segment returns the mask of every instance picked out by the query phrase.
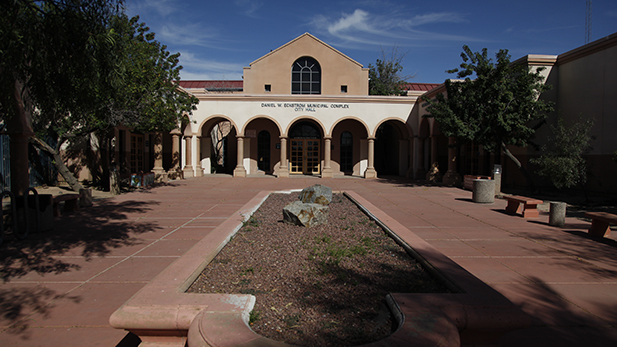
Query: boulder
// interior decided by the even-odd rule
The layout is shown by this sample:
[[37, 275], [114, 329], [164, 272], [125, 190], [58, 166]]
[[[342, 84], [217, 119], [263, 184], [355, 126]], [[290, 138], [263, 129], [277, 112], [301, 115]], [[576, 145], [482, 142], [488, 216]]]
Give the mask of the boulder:
[[304, 203], [301, 201], [294, 201], [283, 208], [283, 218], [284, 222], [301, 226], [310, 227], [327, 223], [329, 209], [327, 205], [312, 203]]
[[300, 195], [300, 200], [304, 203], [314, 203], [328, 206], [332, 199], [332, 192], [331, 188], [318, 184], [303, 189]]

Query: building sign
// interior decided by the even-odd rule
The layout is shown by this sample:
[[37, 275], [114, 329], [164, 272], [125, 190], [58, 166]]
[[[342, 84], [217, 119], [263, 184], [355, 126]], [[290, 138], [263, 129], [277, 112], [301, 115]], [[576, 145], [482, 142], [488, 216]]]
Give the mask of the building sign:
[[349, 109], [349, 104], [345, 103], [261, 103], [261, 108], [279, 108], [292, 109], [297, 112], [315, 112], [319, 109]]

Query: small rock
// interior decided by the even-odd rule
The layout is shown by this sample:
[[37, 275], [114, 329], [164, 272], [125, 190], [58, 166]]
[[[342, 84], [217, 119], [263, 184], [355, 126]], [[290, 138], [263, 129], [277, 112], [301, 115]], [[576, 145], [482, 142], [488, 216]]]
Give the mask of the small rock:
[[283, 220], [288, 223], [308, 227], [327, 223], [329, 208], [325, 205], [314, 203], [304, 203], [301, 201], [294, 201], [283, 208]]

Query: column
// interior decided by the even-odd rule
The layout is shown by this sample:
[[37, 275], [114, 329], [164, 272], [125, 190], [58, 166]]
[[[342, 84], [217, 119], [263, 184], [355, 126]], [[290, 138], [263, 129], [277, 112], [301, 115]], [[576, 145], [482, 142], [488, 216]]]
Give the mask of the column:
[[280, 154], [280, 163], [277, 177], [281, 177], [285, 178], [289, 177], [289, 174], [287, 158], [287, 137], [280, 136], [281, 143]]
[[374, 167], [374, 142], [375, 138], [373, 137], [369, 137], [368, 140], [368, 166], [364, 174], [364, 177], [368, 179], [373, 179], [377, 178], [377, 173]]
[[179, 170], [180, 166], [180, 137], [181, 133], [178, 129], [174, 129], [171, 133], [172, 137], [172, 169], [175, 171]]
[[154, 166], [152, 170], [155, 174], [160, 174], [164, 172], [163, 166], [162, 151], [163, 147], [162, 142], [162, 132], [157, 132], [155, 133], [154, 142]]
[[322, 170], [322, 178], [332, 178], [333, 176], [333, 172], [331, 168], [331, 137], [324, 137], [324, 167]]
[[185, 135], [185, 148], [186, 146], [185, 160], [186, 164], [184, 168], [183, 167], [184, 178], [189, 178], [194, 176], [194, 174], [192, 164], [192, 137], [191, 135], [187, 135], [186, 137]]
[[456, 172], [456, 149], [455, 144], [456, 142], [454, 137], [449, 137], [448, 142], [448, 169], [447, 173], [443, 176], [443, 183], [446, 185], [457, 185], [461, 183], [461, 179], [460, 175]]
[[195, 173], [195, 177], [202, 177], [203, 175], [203, 171], [201, 165], [201, 136], [196, 136], [196, 158]]
[[237, 136], [237, 163], [236, 167], [233, 172], [233, 176], [236, 177], [246, 177], [246, 170], [243, 165], [244, 153], [244, 138], [241, 136]]

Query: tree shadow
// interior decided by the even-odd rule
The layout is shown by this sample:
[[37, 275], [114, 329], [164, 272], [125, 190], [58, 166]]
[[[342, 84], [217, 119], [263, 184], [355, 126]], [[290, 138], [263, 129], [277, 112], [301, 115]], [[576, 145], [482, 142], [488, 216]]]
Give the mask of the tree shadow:
[[[81, 266], [71, 262], [70, 257], [79, 256], [90, 262], [94, 257], [105, 257], [115, 249], [142, 244], [139, 235], [159, 228], [156, 223], [139, 220], [139, 216], [151, 210], [150, 206], [160, 204], [155, 201], [126, 201], [116, 202], [109, 199], [98, 201], [94, 206], [72, 214], [64, 215], [54, 220], [54, 229], [40, 234], [32, 233], [24, 240], [19, 240], [8, 235], [0, 246], [0, 277], [5, 284], [28, 275], [35, 274], [40, 276], [61, 274], [80, 270]], [[27, 329], [29, 325], [24, 318], [34, 312], [46, 315], [55, 307], [53, 303], [60, 299], [66, 299], [78, 303], [82, 300], [79, 296], [70, 296], [42, 286], [19, 285], [0, 285], [0, 316], [10, 328], [6, 331], [27, 337]]]
[[598, 297], [596, 302], [592, 304], [596, 306], [594, 313], [590, 314], [565, 298], [558, 288], [554, 288], [537, 277], [529, 277], [533, 284], [528, 286], [519, 287], [519, 292], [511, 298], [512, 302], [524, 311], [537, 319], [537, 325], [526, 329], [514, 331], [503, 337], [501, 346], [514, 346], [529, 345], [536, 346], [543, 345], [566, 346], [617, 346], [617, 332], [614, 328], [617, 321], [617, 305], [608, 305]]

